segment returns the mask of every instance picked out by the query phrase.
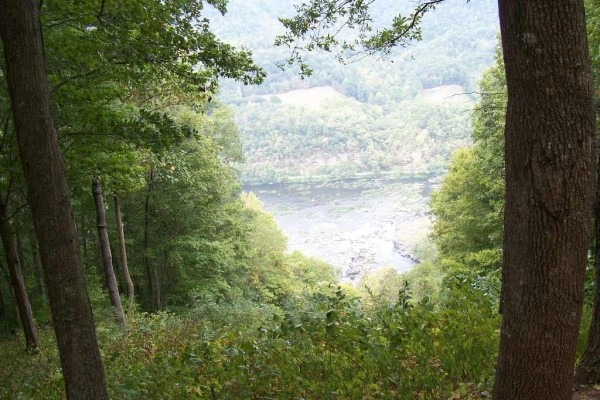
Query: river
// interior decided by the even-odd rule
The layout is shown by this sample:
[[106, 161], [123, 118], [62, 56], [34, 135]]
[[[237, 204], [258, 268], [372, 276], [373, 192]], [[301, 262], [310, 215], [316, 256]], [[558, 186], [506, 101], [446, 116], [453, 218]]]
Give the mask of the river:
[[357, 281], [364, 273], [386, 266], [391, 266], [401, 273], [408, 270], [417, 262], [411, 258], [413, 246], [427, 236], [429, 229], [428, 205], [431, 183], [426, 180], [404, 180], [371, 179], [339, 181], [322, 183], [275, 184], [247, 186], [244, 190], [254, 192], [263, 202], [266, 210], [273, 215], [282, 231], [288, 238], [288, 251], [298, 250], [306, 255], [322, 259], [336, 267], [342, 281]]

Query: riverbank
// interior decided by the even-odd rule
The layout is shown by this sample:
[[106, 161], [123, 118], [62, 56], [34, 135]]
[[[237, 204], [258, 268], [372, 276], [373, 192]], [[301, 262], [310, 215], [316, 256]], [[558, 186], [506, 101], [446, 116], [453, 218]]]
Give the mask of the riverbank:
[[398, 272], [407, 272], [417, 261], [413, 251], [415, 245], [426, 237], [429, 231], [428, 202], [432, 186], [436, 185], [435, 180], [411, 178], [404, 179], [364, 179], [314, 183], [254, 185], [245, 187], [245, 191], [253, 191], [264, 203], [265, 209], [274, 216], [279, 226], [288, 238], [288, 251], [298, 250], [309, 256], [319, 258], [335, 266], [344, 281], [357, 281], [364, 273], [392, 265]]

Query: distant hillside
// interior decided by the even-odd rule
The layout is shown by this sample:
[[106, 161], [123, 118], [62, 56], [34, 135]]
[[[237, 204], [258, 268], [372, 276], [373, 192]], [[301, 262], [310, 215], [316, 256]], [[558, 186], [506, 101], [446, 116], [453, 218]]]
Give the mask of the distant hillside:
[[[287, 57], [289, 50], [272, 46], [275, 36], [283, 30], [276, 17], [293, 15], [292, 2], [230, 0], [226, 17], [211, 15], [216, 33], [234, 44], [246, 46], [252, 50], [255, 58], [269, 73], [266, 82], [258, 87], [243, 86], [232, 82], [223, 82], [221, 100], [233, 107], [243, 138], [247, 162], [243, 169], [245, 182], [263, 182], [337, 178], [366, 175], [420, 173], [441, 173], [453, 149], [468, 144], [470, 131], [469, 114], [474, 97], [465, 93], [472, 92], [482, 72], [492, 61], [497, 36], [497, 3], [492, 0], [465, 1], [461, 0], [448, 0], [424, 18], [423, 41], [399, 51], [387, 60], [367, 59], [348, 65], [340, 65], [331, 54], [316, 53], [308, 55], [307, 61], [315, 73], [304, 81], [293, 71], [280, 71], [276, 65]], [[374, 3], [375, 22], [383, 24], [390, 20], [397, 8], [395, 0], [379, 0]]]

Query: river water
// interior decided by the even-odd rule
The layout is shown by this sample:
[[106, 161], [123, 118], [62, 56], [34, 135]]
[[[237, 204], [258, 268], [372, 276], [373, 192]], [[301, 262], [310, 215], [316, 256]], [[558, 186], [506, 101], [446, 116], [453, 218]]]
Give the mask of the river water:
[[343, 281], [357, 281], [366, 272], [387, 266], [391, 266], [401, 273], [408, 270], [417, 262], [411, 258], [414, 245], [425, 239], [429, 231], [428, 200], [432, 184], [425, 180], [404, 180], [370, 179], [366, 180], [352, 180], [323, 183], [277, 184], [248, 186], [244, 190], [254, 192], [263, 202], [266, 210], [273, 215], [282, 231], [288, 238], [288, 251], [298, 250], [306, 255], [322, 259], [336, 267]]

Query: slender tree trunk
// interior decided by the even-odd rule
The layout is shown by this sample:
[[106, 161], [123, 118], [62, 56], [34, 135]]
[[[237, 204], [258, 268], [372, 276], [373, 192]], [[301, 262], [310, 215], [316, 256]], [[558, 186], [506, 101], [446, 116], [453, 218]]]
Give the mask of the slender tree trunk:
[[156, 269], [152, 264], [149, 257], [149, 233], [150, 197], [153, 186], [154, 171], [151, 167], [149, 174], [148, 190], [146, 195], [144, 211], [145, 212], [144, 225], [144, 240], [143, 244], [144, 248], [144, 264], [146, 268], [149, 286], [151, 291], [152, 309], [157, 312], [161, 307], [160, 290], [160, 286]]
[[25, 337], [27, 349], [35, 349], [39, 347], [39, 342], [37, 334], [37, 329], [34, 321], [30, 303], [23, 277], [15, 243], [13, 239], [13, 233], [8, 218], [7, 208], [4, 200], [0, 200], [0, 235], [3, 245], [16, 305], [18, 309]]
[[119, 294], [118, 286], [113, 267], [110, 245], [107, 228], [104, 202], [101, 185], [98, 179], [92, 180], [92, 190], [96, 211], [98, 235], [101, 254], [104, 270], [105, 280], [111, 303], [114, 309], [115, 316], [117, 321], [121, 326], [125, 326], [125, 318]]
[[168, 272], [168, 266], [169, 254], [166, 248], [163, 252], [163, 269], [162, 267], [163, 275], [167, 270]]
[[[595, 295], [592, 318], [589, 330], [586, 346], [581, 359], [576, 369], [574, 380], [575, 386], [590, 385], [594, 385], [600, 382], [600, 284], [600, 179], [596, 184], [595, 221], [595, 271], [596, 275], [595, 284]], [[600, 168], [597, 173], [600, 174]]]
[[14, 289], [11, 284], [10, 292], [11, 294], [12, 303], [13, 307], [12, 308], [12, 320], [15, 328], [13, 332], [16, 336], [17, 329], [21, 328], [21, 324], [19, 310], [18, 306], [17, 299]]
[[22, 164], [47, 285], [54, 326], [68, 399], [86, 399], [103, 400], [108, 398], [105, 386], [104, 374], [82, 268], [65, 169], [60, 153], [56, 132], [50, 108], [50, 98], [44, 60], [43, 48], [39, 18], [38, 3], [34, 0], [0, 0], [0, 35], [2, 39], [9, 91]]
[[595, 119], [590, 62], [586, 34], [583, 0], [563, 1], [531, 0], [500, 0], [500, 20], [508, 93], [505, 136], [506, 184], [502, 281], [503, 320], [498, 361], [493, 394], [494, 400], [567, 400], [571, 398], [574, 361], [583, 297], [583, 284], [589, 240], [589, 230], [595, 183]]
[[27, 275], [29, 271], [29, 267], [24, 254], [23, 246], [21, 234], [21, 227], [18, 218], [19, 218], [18, 214], [14, 216], [15, 226], [14, 235], [16, 242], [16, 246], [19, 264], [23, 273]]
[[3, 273], [8, 283], [8, 302], [7, 307], [11, 306], [7, 314], [9, 317], [13, 327], [15, 328], [14, 332], [16, 335], [16, 329], [20, 328], [18, 310], [12, 286], [10, 282], [10, 276], [8, 272], [4, 270], [4, 264], [0, 262], [0, 269]]
[[114, 194], [115, 216], [117, 227], [118, 236], [120, 253], [120, 261], [122, 273], [125, 284], [125, 289], [127, 297], [130, 301], [134, 299], [134, 287], [129, 271], [128, 267], [126, 245], [125, 241], [124, 226], [122, 221], [121, 210], [119, 199], [117, 194]]
[[[10, 276], [8, 272], [4, 268], [4, 264], [0, 262], [0, 270], [3, 274], [8, 284], [8, 298], [12, 309], [8, 311], [6, 315], [10, 315], [10, 320], [13, 326], [19, 328], [19, 317], [13, 290], [10, 280]], [[6, 307], [10, 306], [7, 302]]]
[[87, 262], [88, 252], [87, 230], [86, 218], [84, 213], [82, 213], [81, 218], [81, 222], [80, 227], [82, 238], [82, 252], [83, 262], [86, 263]]
[[0, 320], [5, 319], [6, 315], [5, 307], [5, 303], [3, 294], [2, 290], [2, 286], [0, 284]]
[[38, 293], [42, 298], [45, 303], [47, 301], [46, 290], [46, 286], [43, 277], [43, 273], [39, 256], [39, 251], [37, 241], [35, 237], [35, 232], [30, 232], [30, 241], [32, 252], [32, 258], [34, 269], [34, 273], [36, 280], [36, 286]]

